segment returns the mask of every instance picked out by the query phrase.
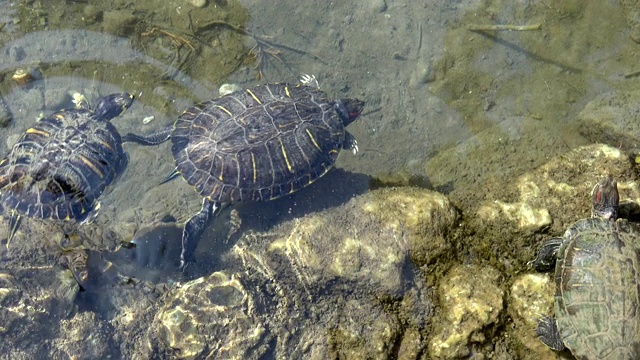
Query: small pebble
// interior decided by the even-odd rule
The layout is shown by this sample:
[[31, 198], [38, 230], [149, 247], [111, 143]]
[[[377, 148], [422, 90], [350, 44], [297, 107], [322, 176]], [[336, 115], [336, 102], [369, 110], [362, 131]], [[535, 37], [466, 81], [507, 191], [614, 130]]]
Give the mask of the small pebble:
[[15, 61], [20, 61], [26, 57], [26, 55], [25, 51], [22, 47], [18, 46], [11, 46], [9, 50], [9, 57]]
[[424, 84], [432, 82], [435, 80], [435, 72], [432, 65], [427, 61], [418, 61], [415, 66], [413, 71], [411, 75], [409, 83], [412, 88], [416, 88], [421, 86]]
[[385, 0], [371, 0], [369, 4], [374, 12], [379, 13], [383, 12], [387, 9], [387, 5]]
[[222, 96], [230, 94], [237, 91], [241, 90], [240, 86], [239, 86], [235, 84], [224, 84], [220, 86], [219, 91], [220, 96]]
[[6, 139], [6, 144], [8, 148], [8, 149], [12, 149], [14, 145], [18, 140], [21, 134], [11, 134], [13, 135], [9, 135]]
[[11, 122], [13, 118], [11, 113], [8, 107], [2, 98], [1, 96], [0, 98], [0, 128], [3, 128], [8, 126]]
[[201, 8], [206, 6], [207, 2], [206, 0], [187, 0], [187, 4], [188, 3], [194, 6], [194, 7]]
[[91, 24], [95, 23], [98, 19], [102, 17], [102, 11], [100, 10], [95, 6], [91, 5], [87, 5], [83, 10], [83, 21], [87, 24]]

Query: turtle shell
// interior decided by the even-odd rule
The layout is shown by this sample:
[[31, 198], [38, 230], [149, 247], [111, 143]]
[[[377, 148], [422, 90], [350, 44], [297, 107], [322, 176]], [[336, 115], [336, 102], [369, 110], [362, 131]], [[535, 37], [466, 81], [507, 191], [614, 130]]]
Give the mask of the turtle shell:
[[108, 120], [120, 113], [131, 104], [132, 97], [127, 94], [116, 94], [106, 98], [96, 107], [99, 114], [87, 108], [62, 110], [38, 121], [35, 125], [24, 132], [10, 151], [0, 163], [0, 202], [5, 213], [12, 210], [23, 215], [45, 219], [68, 220], [84, 220], [96, 207], [98, 198], [109, 184], [126, 169], [127, 157], [123, 150], [121, 137], [116, 129]]
[[640, 359], [640, 273], [640, 227], [623, 219], [613, 221], [600, 218], [581, 219], [565, 232], [563, 243], [558, 250], [555, 274], [556, 287], [555, 306], [557, 326], [564, 343], [578, 359]]
[[263, 201], [289, 194], [306, 186], [325, 174], [334, 164], [345, 140], [345, 127], [326, 94], [314, 87], [304, 85], [273, 84], [257, 86], [199, 104], [185, 111], [176, 121], [171, 136], [173, 145], [172, 149], [178, 171], [197, 192], [210, 200], [225, 203], [240, 201]]

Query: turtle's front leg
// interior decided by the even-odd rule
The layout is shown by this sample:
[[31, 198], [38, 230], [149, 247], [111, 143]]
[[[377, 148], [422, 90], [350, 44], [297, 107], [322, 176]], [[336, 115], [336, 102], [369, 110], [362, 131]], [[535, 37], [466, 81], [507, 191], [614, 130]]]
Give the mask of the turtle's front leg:
[[343, 145], [343, 149], [346, 150], [351, 150], [354, 155], [356, 155], [359, 149], [358, 148], [357, 142], [354, 136], [350, 134], [351, 133], [345, 131], [345, 137]]
[[563, 238], [552, 238], [544, 243], [540, 249], [535, 259], [529, 262], [529, 265], [538, 271], [547, 271], [551, 269], [555, 264], [557, 252], [559, 248], [564, 240]]

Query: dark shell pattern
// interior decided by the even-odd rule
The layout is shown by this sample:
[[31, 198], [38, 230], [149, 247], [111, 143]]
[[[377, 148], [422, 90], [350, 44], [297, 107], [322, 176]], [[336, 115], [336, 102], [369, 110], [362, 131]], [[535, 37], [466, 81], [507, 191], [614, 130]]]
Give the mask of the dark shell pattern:
[[172, 135], [172, 148], [178, 171], [197, 192], [212, 201], [227, 203], [238, 201], [260, 201], [274, 199], [305, 187], [326, 173], [334, 164], [345, 140], [345, 128], [327, 95], [314, 87], [304, 85], [272, 84], [253, 87], [202, 103], [185, 111], [175, 123]]
[[562, 246], [558, 249], [555, 277], [556, 285], [555, 308], [557, 325], [564, 343], [577, 358], [598, 359], [640, 359], [640, 345], [637, 340], [640, 330], [640, 226], [622, 219], [612, 221], [600, 218], [580, 220], [567, 230]]
[[24, 132], [8, 154], [0, 163], [0, 202], [5, 213], [13, 210], [22, 215], [46, 219], [67, 220], [84, 220], [96, 206], [98, 198], [109, 184], [123, 171], [127, 163], [127, 157], [123, 150], [121, 138], [115, 127], [109, 121], [99, 121], [94, 112], [88, 109], [72, 109], [60, 111], [40, 120], [32, 127]]

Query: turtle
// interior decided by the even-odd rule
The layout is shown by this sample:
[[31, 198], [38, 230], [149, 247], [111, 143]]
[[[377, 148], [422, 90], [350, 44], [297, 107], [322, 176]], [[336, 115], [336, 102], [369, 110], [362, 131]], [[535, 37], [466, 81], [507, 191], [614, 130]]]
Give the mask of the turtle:
[[175, 169], [162, 183], [180, 176], [203, 198], [201, 210], [186, 221], [183, 227], [181, 242], [180, 267], [183, 271], [186, 265], [194, 261], [194, 254], [198, 239], [208, 223], [223, 205], [243, 201], [268, 201], [293, 193], [309, 185], [327, 173], [335, 163], [341, 149], [347, 149], [356, 154], [358, 150], [356, 139], [344, 129], [361, 115], [365, 103], [358, 99], [346, 99], [332, 100], [319, 88], [315, 76], [303, 75], [300, 84], [280, 83], [258, 85], [202, 102], [184, 111], [172, 125], [146, 136], [129, 133], [123, 136], [123, 140], [145, 145], [157, 145], [171, 139]]
[[131, 106], [134, 97], [127, 93], [116, 93], [102, 97], [94, 108], [90, 108], [86, 98], [78, 93], [73, 93], [75, 108], [61, 110], [39, 120], [31, 127], [24, 131], [7, 155], [0, 162], [0, 207], [4, 216], [9, 218], [9, 233], [7, 241], [7, 247], [17, 231], [22, 216], [68, 222], [73, 221], [80, 222], [91, 221], [100, 208], [98, 198], [109, 185], [125, 171], [128, 161], [127, 156], [123, 149], [121, 136], [110, 120], [118, 116]]
[[577, 359], [640, 359], [640, 271], [640, 225], [618, 218], [619, 196], [616, 181], [609, 175], [598, 182], [592, 190], [592, 217], [579, 220], [569, 227], [561, 238], [553, 238], [545, 242], [531, 265], [538, 271], [550, 270], [555, 262], [555, 317], [541, 317], [536, 330], [539, 339], [553, 350], [561, 351], [568, 348]]

